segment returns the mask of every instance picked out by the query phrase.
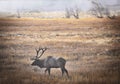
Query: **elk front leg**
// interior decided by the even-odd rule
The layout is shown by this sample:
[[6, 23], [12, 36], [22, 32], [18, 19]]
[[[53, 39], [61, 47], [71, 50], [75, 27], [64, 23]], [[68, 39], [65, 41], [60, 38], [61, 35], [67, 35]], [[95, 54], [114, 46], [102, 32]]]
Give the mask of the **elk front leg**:
[[50, 75], [50, 68], [46, 68], [45, 71], [46, 74], [47, 70], [49, 75]]
[[69, 79], [69, 75], [67, 69], [65, 67], [63, 68], [66, 73]]

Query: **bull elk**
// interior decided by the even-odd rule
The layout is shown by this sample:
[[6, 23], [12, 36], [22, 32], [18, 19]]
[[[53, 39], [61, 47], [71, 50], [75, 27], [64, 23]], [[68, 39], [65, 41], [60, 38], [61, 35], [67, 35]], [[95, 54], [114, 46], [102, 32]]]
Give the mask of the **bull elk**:
[[[44, 53], [47, 50], [47, 48], [39, 48], [39, 49], [36, 49], [36, 53], [38, 54], [35, 56], [35, 58], [32, 64], [31, 64], [32, 66], [37, 66], [41, 68], [47, 68], [45, 69], [45, 73], [48, 71], [48, 73], [50, 75], [50, 70], [51, 70], [51, 68], [61, 68], [61, 71], [62, 71], [62, 76], [63, 76], [64, 72], [66, 73], [67, 77], [69, 77], [67, 69], [65, 68], [66, 60], [64, 58], [60, 57], [60, 58], [56, 58], [52, 56], [49, 56], [46, 58], [45, 59], [39, 59]], [[40, 52], [42, 52], [40, 53]], [[40, 55], [39, 55], [40, 54]]]

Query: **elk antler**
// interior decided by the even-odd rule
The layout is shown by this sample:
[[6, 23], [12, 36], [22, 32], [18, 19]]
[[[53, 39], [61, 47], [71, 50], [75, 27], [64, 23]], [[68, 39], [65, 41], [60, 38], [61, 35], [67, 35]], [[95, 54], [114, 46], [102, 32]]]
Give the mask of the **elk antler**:
[[[36, 58], [40, 58], [44, 53], [47, 49], [46, 47], [44, 48], [40, 48], [40, 46], [38, 50], [36, 49], [35, 49], [37, 53], [37, 54]], [[38, 55], [41, 50], [42, 52], [39, 57]]]

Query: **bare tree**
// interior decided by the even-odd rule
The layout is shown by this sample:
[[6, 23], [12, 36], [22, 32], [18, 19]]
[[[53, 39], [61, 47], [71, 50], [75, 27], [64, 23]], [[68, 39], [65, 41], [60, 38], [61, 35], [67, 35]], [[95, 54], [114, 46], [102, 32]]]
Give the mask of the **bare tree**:
[[115, 19], [116, 16], [113, 14], [111, 14], [110, 10], [107, 6], [105, 10], [105, 15], [110, 19]]
[[73, 7], [75, 8], [66, 8], [66, 18], [70, 18], [72, 16], [77, 19], [79, 19], [79, 17], [80, 9], [77, 7]]
[[100, 3], [100, 0], [90, 0], [93, 5], [93, 8], [91, 9], [90, 10], [92, 14], [99, 18], [103, 18], [105, 16], [111, 19], [114, 19], [115, 17], [115, 15], [111, 15], [110, 9], [106, 6], [102, 4], [104, 3]]
[[80, 9], [77, 7], [73, 8], [75, 9], [71, 9], [72, 14], [76, 19], [80, 19], [79, 18]]
[[18, 11], [17, 9], [17, 18], [21, 18], [20, 13], [19, 9]]
[[104, 8], [101, 3], [98, 2], [98, 0], [91, 0], [92, 5], [93, 3], [93, 8], [91, 10], [93, 15], [94, 15], [99, 18], [103, 18], [103, 12]]
[[[61, 57], [59, 58], [55, 58], [51, 56], [46, 57], [48, 58], [43, 59], [39, 59], [44, 53], [47, 49], [48, 48], [38, 48], [40, 49], [36, 49], [37, 56], [36, 54], [35, 59], [31, 59], [34, 60], [32, 64], [31, 65], [35, 66], [39, 66], [41, 68], [46, 68], [45, 72], [45, 74], [47, 70], [49, 75], [50, 75], [50, 72], [51, 68], [61, 68], [62, 74], [63, 76], [64, 72], [67, 74], [68, 78], [69, 77], [67, 69], [65, 68], [66, 60], [65, 59]], [[40, 52], [41, 50], [41, 54]], [[40, 54], [40, 55], [39, 56], [39, 54]]]
[[65, 14], [66, 18], [70, 18], [71, 16], [71, 14], [70, 9], [66, 8], [65, 12], [67, 12]]

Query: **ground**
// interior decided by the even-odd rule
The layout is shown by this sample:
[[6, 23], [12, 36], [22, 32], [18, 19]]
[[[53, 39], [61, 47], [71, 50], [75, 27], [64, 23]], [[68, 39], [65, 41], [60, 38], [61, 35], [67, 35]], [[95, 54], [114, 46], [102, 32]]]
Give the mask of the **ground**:
[[[120, 19], [113, 19], [115, 20], [105, 19], [87, 18], [81, 19], [75, 20], [77, 19], [31, 19], [25, 18], [17, 19], [13, 18], [15, 19], [0, 19], [0, 84], [55, 84], [89, 84], [119, 84], [120, 82], [119, 78], [120, 70], [120, 23], [119, 25]], [[35, 60], [31, 60], [31, 58], [35, 57], [36, 53], [35, 48], [39, 48], [37, 47], [47, 47], [48, 49], [40, 59], [44, 59], [48, 56], [61, 57], [65, 58], [67, 61], [66, 65], [66, 69], [68, 70], [70, 77], [69, 79], [65, 74], [62, 78], [60, 69], [52, 69], [51, 74], [51, 76], [47, 76], [49, 75], [44, 73], [44, 68], [42, 69], [36, 66], [31, 66], [31, 63]]]

